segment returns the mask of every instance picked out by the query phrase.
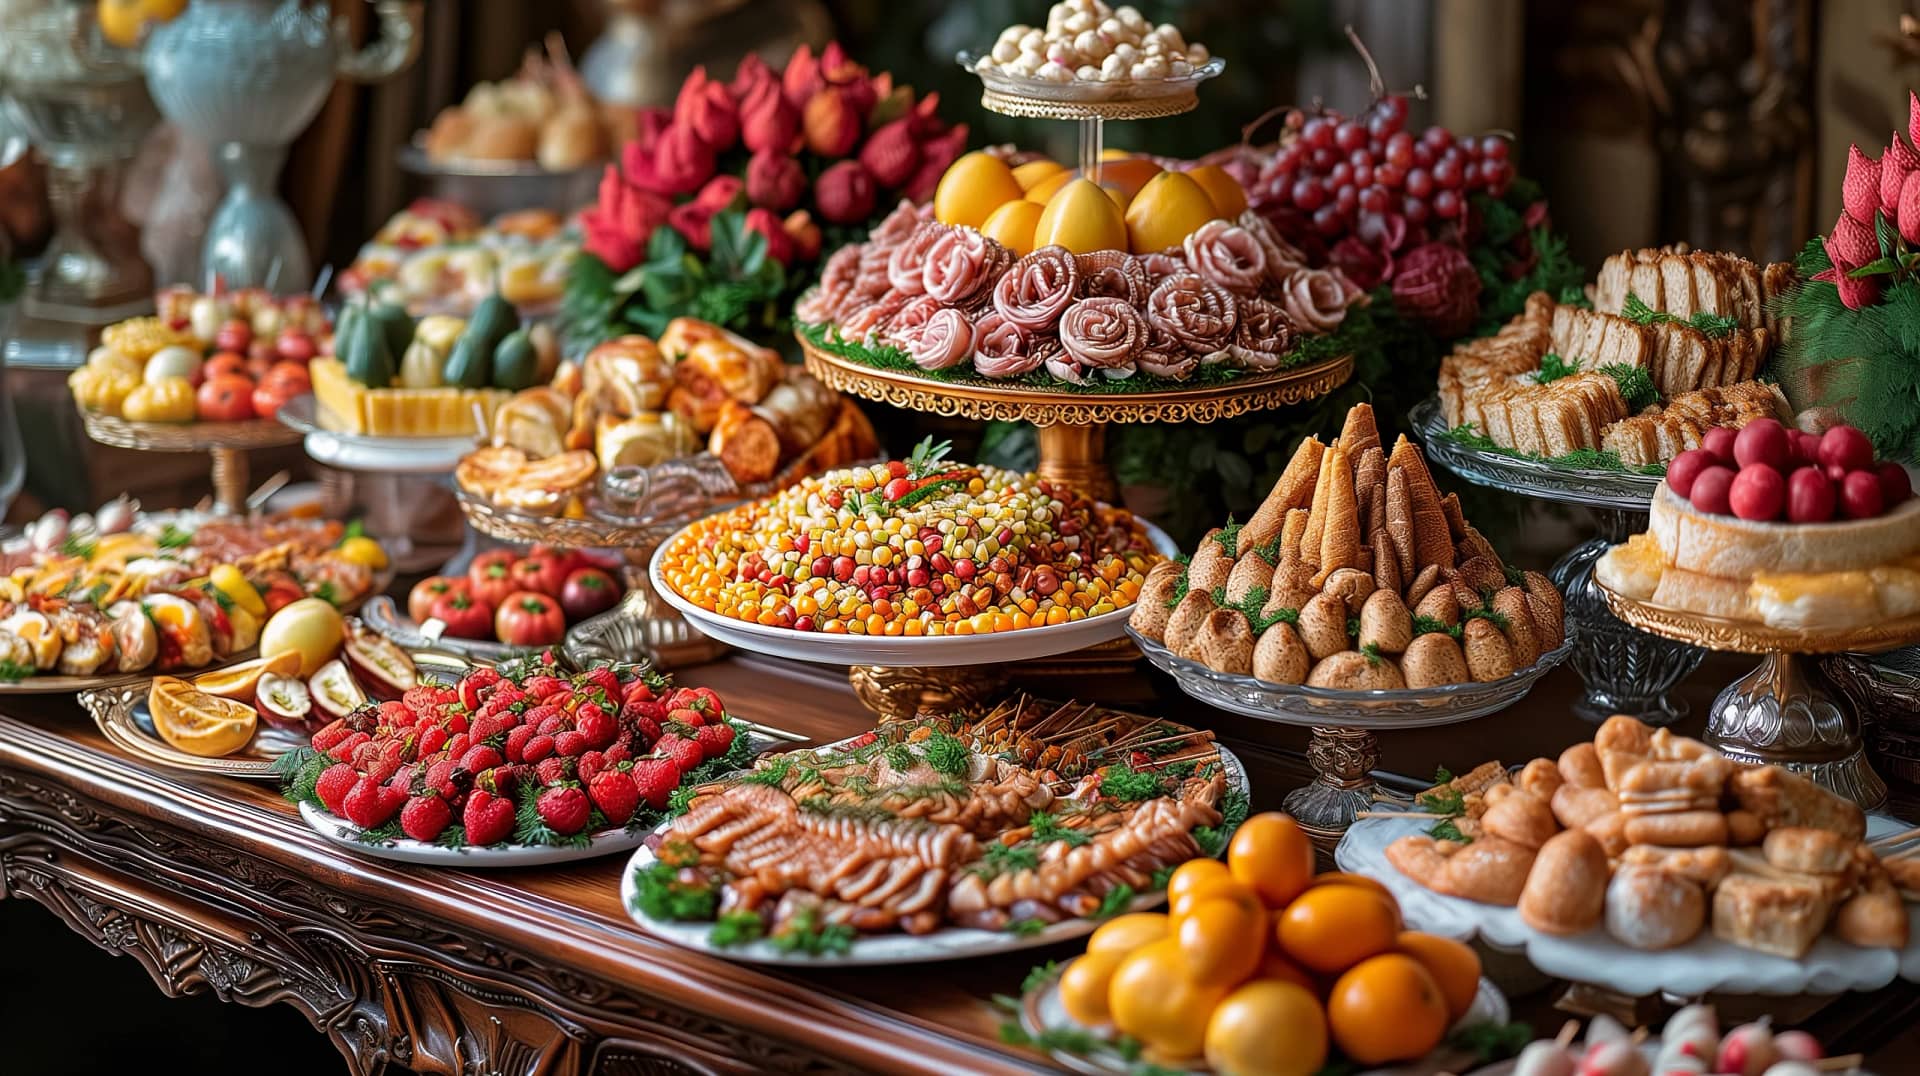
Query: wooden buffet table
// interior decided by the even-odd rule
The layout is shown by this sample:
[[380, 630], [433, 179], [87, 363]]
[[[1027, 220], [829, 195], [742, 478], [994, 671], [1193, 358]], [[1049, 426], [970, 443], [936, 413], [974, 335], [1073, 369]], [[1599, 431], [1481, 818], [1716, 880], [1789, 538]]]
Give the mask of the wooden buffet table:
[[[155, 771], [108, 746], [70, 697], [21, 698], [0, 703], [0, 895], [37, 900], [92, 944], [137, 959], [167, 995], [202, 992], [250, 1006], [288, 1002], [331, 1039], [356, 1074], [411, 1070], [432, 1073], [1028, 1072], [1047, 1068], [1040, 1055], [1000, 1043], [991, 993], [1014, 992], [1032, 963], [1072, 954], [1073, 947], [914, 967], [799, 973], [772, 972], [683, 950], [638, 933], [618, 905], [623, 855], [565, 867], [476, 872], [422, 869], [344, 853], [310, 831], [272, 787]], [[1472, 725], [1383, 735], [1383, 767], [1405, 774], [1467, 768], [1493, 754], [1510, 761], [1554, 752], [1592, 731], [1568, 711], [1578, 680], [1563, 668], [1521, 705]], [[685, 683], [713, 686], [740, 715], [827, 742], [871, 727], [839, 672], [740, 656], [678, 674]], [[1084, 693], [1215, 728], [1249, 766], [1256, 809], [1275, 808], [1284, 793], [1306, 780], [1305, 732], [1220, 714], [1187, 701], [1166, 680], [1146, 673], [1097, 685], [1049, 681], [1048, 694]], [[1824, 999], [1775, 999], [1754, 1008], [1809, 1027], [1834, 1050], [1882, 1050], [1910, 1024], [1920, 992], [1900, 983], [1835, 1005]], [[1515, 1013], [1549, 1035], [1559, 1025], [1552, 986], [1517, 968]], [[1695, 717], [1738, 666], [1711, 659], [1689, 684]], [[1897, 1046], [1880, 1072], [1906, 1071], [1914, 1052]]]

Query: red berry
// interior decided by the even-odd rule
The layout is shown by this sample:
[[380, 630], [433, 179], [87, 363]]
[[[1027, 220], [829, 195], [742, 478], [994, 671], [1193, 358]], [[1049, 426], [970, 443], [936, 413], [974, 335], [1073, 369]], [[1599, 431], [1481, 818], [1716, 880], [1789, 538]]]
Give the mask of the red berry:
[[533, 768], [542, 786], [550, 786], [560, 784], [573, 778], [577, 771], [570, 756], [554, 755], [543, 759]]
[[1777, 519], [1786, 499], [1786, 485], [1778, 470], [1769, 464], [1756, 462], [1743, 467], [1734, 478], [1728, 493], [1730, 507], [1738, 518], [1751, 521], [1765, 521]]
[[483, 789], [477, 789], [469, 795], [461, 816], [466, 839], [469, 844], [477, 846], [491, 845], [505, 840], [512, 835], [515, 821], [515, 812], [512, 801], [504, 796], [496, 795]]
[[499, 751], [487, 744], [477, 744], [469, 749], [459, 760], [460, 766], [470, 772], [477, 773], [499, 766], [505, 761]]
[[588, 792], [593, 803], [613, 825], [624, 825], [630, 820], [640, 800], [638, 789], [633, 779], [628, 773], [616, 769], [598, 772], [588, 781]]
[[654, 748], [655, 752], [673, 764], [680, 773], [684, 774], [698, 768], [705, 759], [705, 753], [700, 744], [691, 739], [668, 734], [655, 743]]
[[1717, 463], [1714, 456], [1702, 449], [1696, 448], [1686, 450], [1678, 454], [1668, 465], [1666, 479], [1669, 488], [1677, 495], [1683, 498], [1689, 497], [1695, 480], [1702, 470]]
[[560, 732], [554, 738], [555, 749], [559, 755], [567, 757], [576, 757], [592, 746], [587, 737], [576, 729]]
[[1432, 201], [1432, 212], [1442, 220], [1448, 220], [1459, 216], [1463, 209], [1464, 204], [1458, 191], [1450, 189], [1442, 189], [1435, 194]]
[[613, 742], [619, 731], [619, 723], [597, 704], [589, 703], [578, 710], [575, 715], [576, 730], [586, 738], [590, 746], [603, 748]]
[[315, 732], [311, 738], [311, 745], [315, 750], [326, 753], [346, 739], [353, 731], [346, 723], [344, 719], [336, 719]]
[[1885, 501], [1878, 476], [1874, 471], [1856, 470], [1848, 472], [1841, 485], [1840, 502], [1847, 516], [1856, 519], [1872, 518], [1882, 514], [1885, 508]]
[[913, 484], [911, 480], [904, 477], [891, 479], [883, 489], [883, 496], [889, 501], [895, 501], [903, 498], [913, 491]]
[[577, 787], [563, 786], [545, 790], [536, 801], [536, 810], [543, 822], [557, 833], [564, 835], [577, 834], [585, 828], [590, 818], [592, 805], [587, 794]]
[[701, 746], [704, 758], [711, 759], [724, 755], [730, 748], [735, 738], [735, 731], [731, 726], [721, 723], [701, 727], [694, 733], [694, 739]]
[[1821, 438], [1819, 453], [1820, 462], [1828, 468], [1839, 467], [1847, 471], [1862, 470], [1873, 466], [1873, 446], [1865, 434], [1852, 426], [1840, 425], [1829, 428]]
[[663, 759], [640, 759], [633, 762], [630, 774], [635, 784], [638, 797], [651, 808], [658, 810], [668, 806], [672, 793], [679, 786], [680, 772], [671, 761]]
[[905, 477], [908, 473], [908, 465], [903, 461], [897, 460], [889, 460], [886, 465], [889, 474], [893, 477]]
[[543, 734], [536, 734], [523, 745], [522, 752], [523, 762], [534, 763], [551, 755], [555, 748], [555, 740], [551, 735]]
[[649, 701], [655, 697], [651, 687], [644, 679], [637, 678], [627, 685], [624, 699], [624, 703], [633, 703]]
[[1713, 427], [1703, 433], [1700, 447], [1712, 455], [1718, 463], [1730, 467], [1737, 464], [1733, 449], [1738, 435], [1733, 429], [1724, 427]]
[[372, 777], [362, 777], [345, 796], [342, 802], [343, 815], [355, 825], [363, 829], [375, 829], [388, 821], [404, 802], [405, 797], [403, 792], [398, 801], [392, 800], [381, 784]]
[[1884, 502], [1889, 509], [1900, 504], [1912, 495], [1912, 486], [1911, 477], [1903, 466], [1896, 462], [1886, 461], [1877, 465], [1875, 471], [1881, 485]]
[[1787, 430], [1789, 441], [1790, 451], [1795, 461], [1802, 464], [1819, 464], [1818, 450], [1821, 439], [1818, 435], [1812, 434], [1796, 429]]
[[1690, 500], [1693, 507], [1703, 513], [1725, 515], [1731, 514], [1730, 491], [1735, 474], [1732, 469], [1716, 464], [1705, 469], [1696, 477], [1691, 487]]
[[1804, 466], [1793, 471], [1788, 480], [1787, 514], [1790, 521], [1796, 523], [1814, 523], [1825, 522], [1833, 518], [1836, 507], [1836, 492], [1833, 484], [1818, 467]]
[[1762, 418], [1749, 423], [1735, 435], [1734, 455], [1737, 462], [1742, 468], [1756, 464], [1763, 464], [1778, 471], [1788, 466], [1790, 450], [1786, 429], [1776, 419]]
[[510, 731], [505, 742], [505, 756], [508, 762], [525, 762], [524, 751], [526, 743], [539, 732], [531, 725], [523, 724]]
[[1424, 199], [1432, 194], [1434, 182], [1431, 173], [1424, 168], [1414, 167], [1406, 172], [1403, 184], [1406, 194], [1414, 198]]
[[359, 775], [350, 764], [337, 763], [323, 770], [315, 784], [316, 794], [329, 811], [336, 815], [343, 815], [342, 803], [359, 779]]
[[401, 827], [408, 837], [418, 841], [434, 842], [451, 822], [452, 813], [446, 802], [437, 794], [413, 797], [402, 809], [400, 817]]
[[1322, 207], [1325, 202], [1325, 192], [1320, 183], [1312, 179], [1303, 178], [1295, 181], [1290, 190], [1290, 199], [1294, 205], [1301, 210], [1310, 212]]

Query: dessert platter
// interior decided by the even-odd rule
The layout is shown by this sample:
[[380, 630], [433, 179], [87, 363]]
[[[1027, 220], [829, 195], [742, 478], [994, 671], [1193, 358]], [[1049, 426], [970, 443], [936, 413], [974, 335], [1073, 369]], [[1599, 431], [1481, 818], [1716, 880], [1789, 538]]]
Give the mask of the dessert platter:
[[693, 787], [685, 803], [633, 857], [622, 880], [622, 901], [645, 932], [726, 958], [761, 963], [850, 966], [946, 960], [1043, 945], [1090, 933], [1100, 920], [1159, 904], [1166, 877], [1183, 861], [1220, 852], [1246, 808], [1246, 775], [1238, 761], [1202, 731], [1093, 705], [1043, 702], [1022, 696], [977, 717], [886, 719], [873, 731], [824, 747], [761, 756], [744, 772]]
[[1735, 758], [1784, 764], [1870, 808], [1883, 801], [1886, 786], [1867, 761], [1858, 716], [1796, 655], [1882, 651], [1920, 641], [1920, 539], [1913, 524], [1920, 515], [1905, 468], [1876, 458], [1866, 435], [1842, 423], [1818, 435], [1757, 421], [1734, 437], [1720, 436], [1675, 459], [1653, 501], [1648, 529], [1613, 547], [1596, 563], [1595, 582], [1618, 617], [1644, 630], [1712, 649], [1763, 655], [1761, 666], [1720, 693], [1708, 720], [1707, 741]]
[[556, 310], [572, 263], [580, 252], [580, 237], [561, 214], [551, 209], [517, 208], [486, 220], [462, 204], [439, 198], [419, 198], [391, 217], [338, 276], [337, 288], [346, 299], [375, 298], [395, 303], [417, 316], [441, 314], [465, 317], [496, 290], [525, 317]]
[[1902, 896], [1911, 886], [1910, 866], [1893, 847], [1912, 832], [1778, 765], [1748, 763], [1620, 714], [1555, 760], [1535, 759], [1513, 772], [1494, 761], [1417, 796], [1415, 812], [1391, 812], [1357, 821], [1337, 850], [1340, 867], [1378, 877], [1399, 897], [1410, 924], [1454, 938], [1480, 936], [1496, 946], [1523, 948], [1531, 964], [1549, 974], [1595, 983], [1634, 997], [1660, 992], [1692, 997], [1715, 989], [1744, 993], [1832, 992], [1882, 987], [1913, 960], [1913, 912]]
[[1170, 539], [1149, 524], [1043, 477], [946, 460], [947, 444], [928, 440], [907, 459], [832, 471], [800, 481], [780, 492], [698, 521], [670, 536], [653, 555], [649, 573], [659, 594], [701, 632], [742, 649], [812, 662], [853, 665], [852, 679], [864, 702], [890, 716], [913, 716], [926, 689], [950, 702], [984, 703], [1005, 673], [996, 664], [1063, 653], [1118, 639], [1149, 567], [1174, 552]]
[[1224, 859], [1194, 859], [1174, 870], [1168, 881], [1169, 912], [1129, 914], [1110, 920], [1091, 935], [1082, 954], [1033, 969], [1017, 1002], [1006, 999], [1018, 1016], [1015, 1040], [1037, 1045], [1073, 1072], [1130, 1073], [1143, 1061], [1160, 1071], [1310, 1073], [1321, 1071], [1459, 1072], [1487, 1055], [1465, 1047], [1471, 1029], [1503, 1027], [1509, 1018], [1505, 996], [1481, 973], [1480, 957], [1460, 941], [1402, 929], [1395, 899], [1375, 881], [1345, 873], [1316, 874], [1313, 843], [1289, 816], [1270, 813], [1250, 817], [1235, 834]]
[[1375, 730], [1453, 723], [1482, 716], [1515, 702], [1572, 650], [1559, 592], [1543, 574], [1512, 570], [1467, 520], [1455, 495], [1439, 496], [1418, 450], [1403, 436], [1385, 450], [1369, 405], [1351, 409], [1340, 435], [1330, 446], [1308, 436], [1254, 517], [1208, 533], [1190, 559], [1152, 568], [1131, 614], [1127, 630], [1150, 660], [1189, 694], [1210, 704], [1260, 719], [1312, 727], [1316, 781], [1286, 797], [1289, 811], [1318, 835], [1333, 840], [1374, 797]]

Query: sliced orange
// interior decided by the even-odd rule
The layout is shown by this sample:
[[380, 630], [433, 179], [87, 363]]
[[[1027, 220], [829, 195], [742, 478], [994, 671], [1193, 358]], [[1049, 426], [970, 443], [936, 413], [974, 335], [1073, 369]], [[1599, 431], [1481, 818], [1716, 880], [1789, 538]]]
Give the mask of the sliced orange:
[[163, 740], [181, 751], [203, 757], [219, 757], [231, 754], [246, 745], [254, 735], [257, 719], [254, 709], [245, 703], [196, 690], [192, 684], [174, 677], [157, 677], [150, 688], [149, 705], [156, 729]]
[[225, 699], [250, 702], [254, 699], [259, 681], [264, 675], [295, 676], [300, 672], [301, 657], [298, 651], [287, 651], [270, 658], [258, 658], [223, 669], [202, 674], [192, 680], [191, 687], [200, 692]]

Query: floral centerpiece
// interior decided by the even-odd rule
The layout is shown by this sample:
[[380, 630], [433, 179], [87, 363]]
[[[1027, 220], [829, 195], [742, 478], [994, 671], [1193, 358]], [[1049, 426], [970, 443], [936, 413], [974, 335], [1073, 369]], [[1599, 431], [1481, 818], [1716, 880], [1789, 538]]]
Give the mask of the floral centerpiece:
[[815, 276], [821, 253], [864, 236], [868, 226], [903, 200], [924, 201], [966, 144], [967, 128], [940, 120], [937, 93], [920, 97], [886, 73], [872, 74], [834, 42], [817, 56], [804, 44], [779, 72], [750, 54], [728, 82], [714, 78], [701, 66], [685, 80], [673, 108], [644, 112], [636, 137], [605, 172], [596, 204], [582, 214], [585, 252], [571, 271], [562, 314], [570, 341], [584, 345], [627, 332], [658, 335], [673, 317], [692, 316], [765, 340], [779, 336], [795, 297]]
[[1869, 157], [1856, 145], [1851, 146], [1842, 191], [1842, 211], [1827, 235], [1810, 240], [1795, 261], [1802, 284], [1782, 299], [1780, 311], [1794, 325], [1776, 361], [1777, 371], [1795, 407], [1836, 407], [1850, 423], [1866, 432], [1882, 455], [1904, 462], [1920, 462], [1920, 305], [1920, 153], [1920, 98], [1910, 93], [1909, 128], [1905, 139], [1896, 130], [1879, 158]]

